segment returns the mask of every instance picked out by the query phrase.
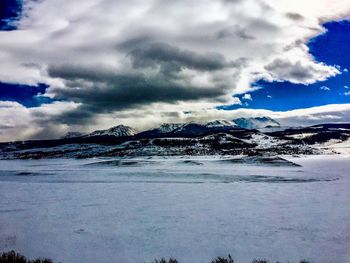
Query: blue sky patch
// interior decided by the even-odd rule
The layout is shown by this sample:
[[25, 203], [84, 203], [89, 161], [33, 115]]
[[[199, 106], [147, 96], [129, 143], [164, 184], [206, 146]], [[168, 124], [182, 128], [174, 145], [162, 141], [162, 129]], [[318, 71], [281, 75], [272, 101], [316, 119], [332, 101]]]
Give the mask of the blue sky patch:
[[21, 15], [22, 9], [22, 0], [0, 0], [0, 31], [8, 31], [17, 29], [16, 24]]
[[327, 30], [327, 32], [310, 40], [308, 44], [311, 53], [317, 61], [323, 62], [328, 65], [338, 65], [344, 68], [350, 68], [350, 21], [346, 20], [346, 21], [333, 22], [327, 23], [323, 25]]
[[4, 83], [0, 82], [0, 101], [14, 101], [19, 103], [29, 108], [34, 107], [40, 106], [41, 104], [54, 102], [49, 97], [41, 96], [41, 94], [44, 94], [48, 86], [44, 84], [39, 84], [36, 86], [23, 85], [15, 84]]

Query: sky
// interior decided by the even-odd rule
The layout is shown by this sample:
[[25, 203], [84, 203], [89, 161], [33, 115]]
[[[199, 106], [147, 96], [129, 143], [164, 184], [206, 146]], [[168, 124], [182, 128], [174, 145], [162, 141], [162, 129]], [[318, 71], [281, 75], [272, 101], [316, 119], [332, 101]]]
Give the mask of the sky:
[[309, 53], [313, 56], [315, 60], [330, 65], [337, 67], [340, 73], [333, 77], [306, 85], [303, 83], [294, 83], [290, 81], [267, 81], [263, 79], [251, 84], [260, 89], [248, 94], [243, 94], [238, 96], [243, 103], [238, 105], [225, 105], [219, 108], [230, 110], [239, 108], [266, 109], [277, 111], [285, 111], [306, 108], [331, 104], [350, 103], [350, 75], [348, 71], [350, 68], [350, 20], [343, 20], [341, 21], [334, 21], [323, 24], [323, 27], [328, 31], [313, 38], [306, 42], [309, 49]]
[[0, 8], [0, 141], [57, 138], [70, 131], [88, 132], [121, 124], [129, 125], [141, 131], [167, 122], [208, 121], [216, 119], [231, 119], [243, 117], [269, 116], [288, 126], [310, 125], [328, 122], [350, 122], [350, 2], [346, 0], [220, 0], [131, 0], [127, 1], [111, 0], [1, 0]]

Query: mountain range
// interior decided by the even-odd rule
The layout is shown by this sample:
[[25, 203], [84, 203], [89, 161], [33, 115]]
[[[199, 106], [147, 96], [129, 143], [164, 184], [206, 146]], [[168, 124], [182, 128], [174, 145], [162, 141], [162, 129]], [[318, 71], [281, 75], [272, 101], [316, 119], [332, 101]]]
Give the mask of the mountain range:
[[242, 118], [231, 121], [223, 120], [216, 120], [206, 123], [168, 123], [147, 131], [139, 132], [128, 126], [120, 125], [104, 130], [100, 130], [84, 135], [80, 133], [70, 133], [61, 139], [51, 140], [36, 140], [2, 143], [0, 145], [0, 158], [7, 159], [15, 159], [60, 158], [58, 157], [80, 158], [118, 156], [182, 155], [247, 155], [251, 156], [264, 155], [337, 153], [339, 148], [331, 146], [334, 145], [348, 147], [350, 139], [350, 124], [325, 124], [307, 127], [290, 128], [277, 131], [271, 128], [281, 127], [279, 123], [271, 118], [262, 117], [260, 118]]
[[120, 125], [104, 130], [98, 130], [85, 135], [79, 132], [69, 132], [62, 138], [71, 138], [85, 136], [83, 137], [105, 136], [112, 136], [121, 137], [138, 135], [142, 137], [146, 137], [179, 136], [202, 135], [209, 132], [230, 130], [234, 128], [255, 129], [263, 129], [280, 127], [279, 123], [271, 118], [267, 117], [258, 117], [254, 118], [241, 118], [230, 121], [226, 120], [216, 120], [203, 124], [193, 122], [187, 123], [165, 123], [158, 127], [150, 130], [144, 131], [138, 134], [136, 130], [128, 126]]
[[239, 118], [232, 121], [237, 125], [242, 128], [250, 129], [254, 129], [273, 128], [279, 127], [281, 126], [280, 123], [273, 119], [269, 117], [257, 117], [253, 118]]

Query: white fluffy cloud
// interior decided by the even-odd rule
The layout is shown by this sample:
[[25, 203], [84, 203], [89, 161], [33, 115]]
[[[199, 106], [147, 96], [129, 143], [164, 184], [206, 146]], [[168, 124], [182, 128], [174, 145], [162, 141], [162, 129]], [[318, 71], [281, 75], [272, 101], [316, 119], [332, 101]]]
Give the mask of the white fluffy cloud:
[[306, 59], [307, 60], [302, 61], [299, 56], [296, 61], [285, 60], [281, 59], [276, 59], [271, 63], [264, 67], [268, 72], [269, 76], [268, 80], [271, 81], [277, 80], [278, 81], [288, 81], [292, 83], [301, 84], [312, 84], [318, 81], [322, 81], [328, 78], [336, 75], [340, 73], [338, 69], [334, 67], [327, 66], [322, 63], [316, 63]]
[[321, 86], [320, 89], [324, 91], [330, 91], [331, 89], [329, 87], [325, 86]]
[[245, 96], [241, 97], [245, 100], [252, 100], [252, 98], [251, 94], [247, 93], [243, 95]]
[[[345, 0], [293, 0], [250, 0], [238, 1], [218, 0], [181, 0], [177, 1], [143, 0], [118, 1], [114, 0], [25, 0], [24, 13], [16, 31], [0, 32], [0, 81], [27, 84], [46, 83], [51, 86], [45, 95], [65, 101], [32, 109], [27, 109], [18, 104], [2, 109], [1, 120], [10, 121], [6, 116], [23, 115], [23, 120], [18, 117], [11, 122], [11, 127], [20, 127], [24, 120], [29, 123], [21, 134], [13, 134], [11, 128], [2, 129], [1, 140], [39, 136], [54, 137], [70, 129], [87, 130], [106, 127], [122, 122], [141, 128], [151, 126], [164, 121], [185, 119], [190, 111], [202, 116], [210, 113], [216, 105], [242, 103], [232, 95], [252, 92], [251, 83], [262, 78], [269, 81], [286, 81], [308, 84], [325, 79], [340, 73], [336, 67], [318, 62], [308, 53], [307, 40], [323, 32], [322, 23], [330, 20], [346, 18], [350, 15], [350, 2]], [[141, 122], [138, 117], [141, 111], [144, 115]]]

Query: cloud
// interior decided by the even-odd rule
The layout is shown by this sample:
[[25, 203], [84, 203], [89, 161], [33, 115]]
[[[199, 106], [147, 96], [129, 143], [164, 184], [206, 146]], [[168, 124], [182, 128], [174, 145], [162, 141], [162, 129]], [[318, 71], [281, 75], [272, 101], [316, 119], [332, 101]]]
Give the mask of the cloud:
[[245, 95], [244, 93], [244, 97], [243, 95], [242, 99], [247, 100], [252, 100], [252, 98], [251, 94], [246, 93]]
[[265, 66], [265, 68], [270, 74], [272, 80], [283, 81], [288, 81], [292, 83], [299, 84], [312, 84], [316, 82], [325, 80], [330, 77], [340, 74], [339, 70], [335, 67], [326, 66], [325, 64], [321, 63], [316, 63], [312, 61], [307, 60], [303, 61], [291, 61], [287, 59], [275, 59], [273, 62]]
[[56, 78], [64, 78], [65, 87], [54, 87], [50, 89], [49, 94], [52, 98], [63, 100], [70, 100], [82, 104], [81, 110], [87, 111], [92, 114], [110, 112], [150, 105], [154, 103], [167, 103], [171, 104], [180, 102], [191, 101], [212, 101], [224, 103], [235, 102], [227, 93], [228, 87], [215, 81], [216, 87], [212, 84], [198, 84], [190, 78], [184, 77], [180, 79], [177, 71], [170, 73], [171, 69], [164, 73], [162, 70], [147, 75], [140, 72], [119, 74], [102, 69], [74, 67], [67, 66], [49, 67], [49, 75]]
[[190, 121], [203, 122], [220, 119], [230, 120], [242, 117], [260, 117], [267, 116], [277, 120], [279, 122], [284, 126], [303, 126], [314, 125], [323, 123], [350, 122], [350, 104], [330, 104], [332, 105], [327, 105], [316, 107], [286, 111], [273, 111], [261, 109], [249, 109], [243, 108], [235, 110], [229, 111], [214, 109], [209, 109], [205, 111], [199, 110], [195, 110], [185, 113], [174, 110], [173, 112], [179, 114], [168, 114], [169, 111], [161, 109], [158, 114], [162, 117], [158, 118], [153, 111], [133, 111], [133, 116], [131, 117], [127, 114], [117, 115], [120, 122], [130, 125], [134, 124], [136, 119], [138, 124], [136, 128], [141, 130], [153, 127], [159, 125], [164, 122], [188, 122]]
[[350, 91], [346, 92], [344, 92], [345, 97], [346, 96], [350, 96]]
[[[0, 82], [25, 84], [35, 86], [40, 82], [50, 86], [44, 95], [60, 101], [51, 105], [44, 104], [31, 110], [17, 104], [3, 110], [2, 115], [9, 124], [5, 127], [22, 127], [20, 115], [31, 124], [20, 133], [12, 133], [11, 128], [3, 129], [0, 138], [10, 139], [40, 136], [54, 137], [68, 130], [80, 129], [86, 131], [96, 128], [105, 128], [124, 121], [133, 126], [148, 127], [167, 120], [182, 120], [188, 111], [199, 112], [205, 115], [219, 105], [241, 103], [236, 96], [254, 91], [253, 83], [260, 79], [308, 84], [321, 81], [340, 73], [338, 68], [313, 60], [306, 45], [308, 40], [325, 31], [321, 24], [326, 21], [349, 17], [350, 5], [347, 1], [336, 0], [330, 6], [328, 0], [293, 1], [285, 0], [180, 0], [176, 1], [140, 0], [121, 1], [117, 0], [88, 0], [80, 1], [58, 0], [26, 0], [24, 4], [22, 17], [17, 23], [19, 29], [9, 32], [1, 31], [0, 52]], [[19, 116], [11, 122], [8, 116]], [[56, 125], [57, 129], [51, 129], [49, 123]]]
[[326, 91], [330, 91], [331, 89], [329, 87], [325, 86], [321, 86], [320, 89], [321, 90]]
[[301, 14], [292, 12], [288, 12], [286, 13], [286, 17], [287, 17], [292, 20], [299, 21], [305, 20], [304, 19], [304, 18]]
[[2, 141], [6, 141], [14, 139], [19, 139], [28, 137], [30, 130], [27, 128], [31, 128], [27, 125], [31, 120], [30, 111], [25, 107], [20, 104], [15, 102], [5, 101], [0, 101], [0, 116], [1, 122], [0, 137]]
[[350, 122], [350, 104], [331, 104], [322, 106], [286, 111], [273, 111], [261, 109], [246, 109], [244, 108], [230, 111], [218, 110], [208, 110], [205, 114], [200, 111], [193, 112], [189, 116], [187, 115], [182, 118], [183, 121], [200, 120], [204, 121], [218, 119], [223, 119], [230, 120], [241, 117], [257, 117], [268, 116], [279, 121], [284, 126], [301, 126], [314, 125], [322, 123], [343, 122]]
[[305, 109], [301, 109], [284, 112], [278, 112], [271, 114], [278, 120], [285, 125], [299, 125], [303, 126], [308, 125], [314, 125], [322, 123], [350, 122], [350, 104], [330, 104], [332, 105], [327, 105]]
[[59, 122], [52, 121], [54, 118], [62, 115], [62, 113], [74, 110], [79, 105], [69, 102], [56, 102], [52, 104], [47, 104], [40, 107], [27, 108], [16, 102], [4, 101], [0, 101], [0, 118], [2, 123], [0, 130], [0, 141], [22, 140], [27, 139], [33, 139], [42, 138], [40, 139], [56, 138], [65, 133], [68, 128], [68, 126]]
[[233, 67], [234, 68], [240, 66], [240, 61], [234, 62], [228, 62], [222, 54], [213, 52], [202, 54], [188, 50], [183, 50], [165, 43], [154, 43], [148, 46], [131, 50], [129, 53], [132, 57], [133, 66], [137, 68], [150, 67], [155, 67], [159, 66], [168, 69], [179, 71], [183, 68], [194, 69], [202, 71], [210, 71], [221, 70], [225, 68]]
[[237, 37], [246, 40], [254, 40], [256, 39], [254, 36], [250, 35], [243, 29], [238, 25], [235, 25], [224, 29], [217, 32], [217, 38], [220, 39], [235, 37]]

